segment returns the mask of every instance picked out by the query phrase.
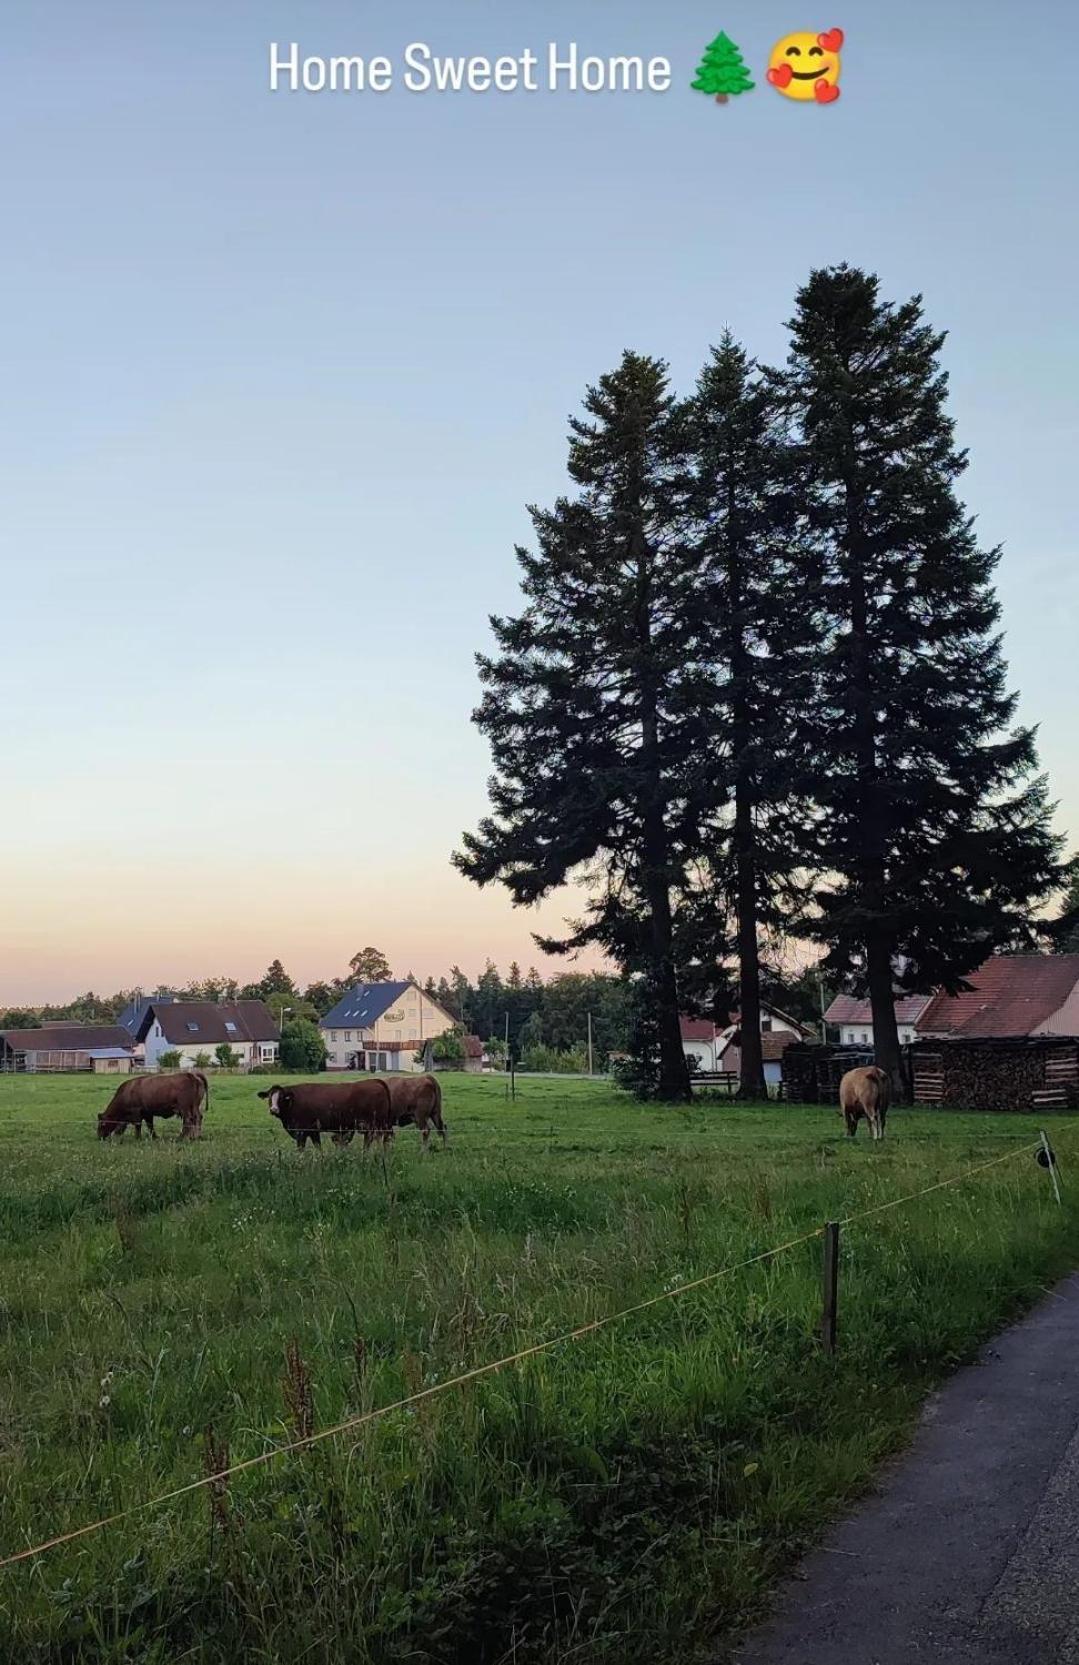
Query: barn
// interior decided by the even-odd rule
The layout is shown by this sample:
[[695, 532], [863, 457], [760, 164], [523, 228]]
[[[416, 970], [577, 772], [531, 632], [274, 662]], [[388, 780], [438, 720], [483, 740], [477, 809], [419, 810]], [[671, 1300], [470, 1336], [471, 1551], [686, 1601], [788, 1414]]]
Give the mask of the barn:
[[68, 1021], [44, 1024], [39, 1028], [0, 1031], [0, 1070], [33, 1073], [83, 1071], [96, 1071], [104, 1073], [123, 1073], [131, 1069], [135, 1056], [133, 1037], [120, 1026], [86, 1025]]

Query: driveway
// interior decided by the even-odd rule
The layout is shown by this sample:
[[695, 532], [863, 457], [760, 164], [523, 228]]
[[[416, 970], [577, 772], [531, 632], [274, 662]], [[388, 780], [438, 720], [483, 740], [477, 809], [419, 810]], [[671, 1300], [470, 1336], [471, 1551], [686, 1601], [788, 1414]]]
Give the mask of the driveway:
[[911, 1450], [886, 1472], [876, 1493], [831, 1533], [780, 1592], [772, 1619], [729, 1655], [740, 1665], [1002, 1665], [1079, 1665], [1079, 1278], [1078, 1273], [1061, 1284], [1029, 1317], [994, 1340], [976, 1364], [959, 1372], [928, 1404]]

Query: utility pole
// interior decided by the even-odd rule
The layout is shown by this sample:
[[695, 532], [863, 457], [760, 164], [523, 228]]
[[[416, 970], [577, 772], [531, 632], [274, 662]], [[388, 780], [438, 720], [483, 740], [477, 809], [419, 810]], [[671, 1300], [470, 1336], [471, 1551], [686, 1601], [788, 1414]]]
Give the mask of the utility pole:
[[590, 1012], [587, 1014], [588, 1036], [588, 1073], [590, 1077], [593, 1075], [593, 1050], [592, 1027], [592, 1016]]

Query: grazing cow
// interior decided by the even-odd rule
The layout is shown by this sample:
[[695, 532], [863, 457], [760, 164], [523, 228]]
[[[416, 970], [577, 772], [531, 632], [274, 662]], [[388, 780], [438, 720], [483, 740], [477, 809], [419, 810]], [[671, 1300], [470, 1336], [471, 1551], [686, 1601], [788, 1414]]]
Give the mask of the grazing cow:
[[164, 1074], [129, 1077], [118, 1088], [106, 1108], [98, 1117], [97, 1129], [99, 1138], [106, 1138], [115, 1133], [121, 1137], [128, 1126], [134, 1126], [136, 1139], [141, 1137], [143, 1123], [148, 1127], [151, 1138], [155, 1138], [154, 1117], [180, 1116], [181, 1122], [180, 1138], [200, 1138], [204, 1111], [209, 1105], [209, 1083], [202, 1071], [192, 1070]]
[[891, 1096], [891, 1082], [888, 1074], [876, 1065], [851, 1069], [842, 1076], [839, 1089], [840, 1107], [845, 1120], [848, 1136], [854, 1137], [860, 1120], [864, 1117], [869, 1124], [874, 1141], [883, 1140], [886, 1118]]
[[363, 1132], [365, 1149], [376, 1137], [386, 1143], [392, 1138], [393, 1124], [389, 1090], [383, 1081], [373, 1078], [362, 1081], [342, 1083], [303, 1083], [288, 1087], [276, 1085], [259, 1093], [260, 1098], [268, 1101], [268, 1109], [302, 1150], [309, 1139], [318, 1147], [321, 1133], [330, 1133], [335, 1144], [347, 1144], [358, 1130]]
[[395, 1127], [415, 1124], [420, 1130], [423, 1149], [428, 1148], [431, 1126], [439, 1133], [444, 1146], [447, 1141], [447, 1135], [441, 1112], [442, 1095], [440, 1083], [434, 1075], [425, 1074], [419, 1077], [407, 1075], [389, 1079], [386, 1083], [389, 1089]]

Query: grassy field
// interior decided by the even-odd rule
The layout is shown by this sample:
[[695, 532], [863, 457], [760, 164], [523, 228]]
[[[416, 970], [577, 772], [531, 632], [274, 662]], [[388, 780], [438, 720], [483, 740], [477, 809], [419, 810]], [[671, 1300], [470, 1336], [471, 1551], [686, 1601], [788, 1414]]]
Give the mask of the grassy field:
[[[787, 1240], [1011, 1150], [1015, 1159], [843, 1231], [840, 1353], [830, 1360], [818, 1348], [819, 1240], [526, 1362], [132, 1518], [0, 1574], [0, 1658], [31, 1662], [226, 1662], [480, 1665], [711, 1658], [759, 1606], [769, 1581], [903, 1439], [929, 1386], [1079, 1258], [1079, 1208], [1056, 1208], [1047, 1176], [1021, 1148], [1037, 1136], [1031, 1119], [895, 1112], [885, 1145], [843, 1141], [837, 1112], [802, 1108], [639, 1108], [605, 1085], [526, 1080], [513, 1106], [496, 1080], [456, 1077], [445, 1083], [451, 1147], [422, 1159], [414, 1131], [403, 1132], [386, 1164], [352, 1149], [297, 1152], [256, 1099], [257, 1079], [216, 1082], [203, 1143], [184, 1147], [166, 1122], [157, 1141], [96, 1141], [93, 1121], [110, 1088], [90, 1078], [0, 1078], [0, 1555], [129, 1507], [232, 1461], [249, 1457]], [[1066, 1184], [1079, 1148], [1076, 1122], [1052, 1124]]]

